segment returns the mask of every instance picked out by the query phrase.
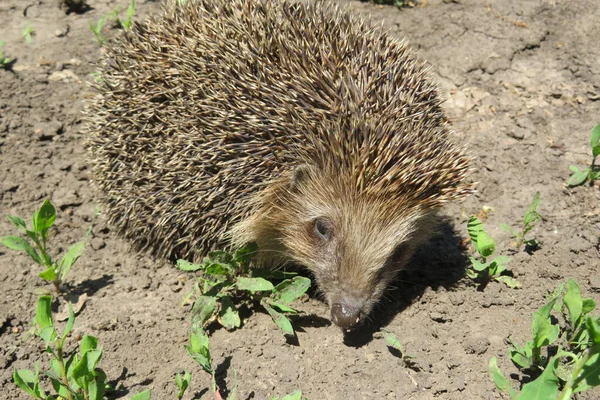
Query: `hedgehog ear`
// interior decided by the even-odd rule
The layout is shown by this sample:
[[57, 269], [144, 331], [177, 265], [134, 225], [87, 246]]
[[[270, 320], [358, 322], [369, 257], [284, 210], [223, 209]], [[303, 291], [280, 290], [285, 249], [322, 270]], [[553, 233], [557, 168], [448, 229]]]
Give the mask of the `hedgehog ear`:
[[292, 171], [290, 182], [290, 188], [294, 190], [298, 189], [302, 184], [308, 180], [312, 173], [313, 169], [310, 165], [306, 164], [297, 165]]

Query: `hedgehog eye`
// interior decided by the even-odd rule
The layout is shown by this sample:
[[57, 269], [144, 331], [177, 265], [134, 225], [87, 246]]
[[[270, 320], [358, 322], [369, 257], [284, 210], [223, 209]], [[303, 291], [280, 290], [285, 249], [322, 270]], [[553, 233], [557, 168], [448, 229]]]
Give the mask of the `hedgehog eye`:
[[332, 226], [331, 222], [323, 218], [317, 218], [314, 222], [314, 229], [316, 234], [319, 239], [326, 241], [330, 240], [332, 232]]

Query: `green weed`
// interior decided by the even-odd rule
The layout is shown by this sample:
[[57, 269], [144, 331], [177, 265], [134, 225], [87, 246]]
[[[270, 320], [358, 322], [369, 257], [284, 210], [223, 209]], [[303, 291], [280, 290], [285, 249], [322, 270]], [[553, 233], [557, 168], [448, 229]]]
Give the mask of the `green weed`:
[[590, 141], [590, 148], [591, 146], [593, 156], [591, 166], [580, 170], [577, 166], [573, 165], [569, 167], [572, 173], [567, 183], [572, 187], [581, 185], [589, 180], [591, 185], [596, 180], [600, 179], [600, 169], [595, 165], [596, 159], [600, 153], [600, 123], [592, 129]]
[[6, 216], [17, 228], [23, 231], [27, 238], [20, 236], [8, 236], [0, 237], [0, 243], [11, 249], [19, 251], [24, 251], [32, 258], [34, 262], [43, 266], [46, 269], [38, 275], [43, 279], [53, 283], [57, 293], [61, 292], [61, 285], [64, 281], [71, 268], [80, 256], [84, 248], [84, 242], [80, 241], [69, 248], [60, 261], [53, 260], [50, 255], [48, 246], [49, 230], [55, 223], [56, 213], [55, 208], [49, 200], [45, 200], [40, 209], [33, 214], [32, 219], [32, 226], [31, 230], [27, 229], [25, 221], [21, 218], [17, 216]]
[[[69, 302], [69, 316], [61, 335], [57, 329], [52, 316], [52, 296], [41, 296], [37, 303], [34, 335], [42, 339], [45, 345], [45, 352], [50, 355], [50, 370], [42, 373], [50, 380], [53, 392], [47, 394], [40, 380], [40, 369], [37, 363], [34, 371], [27, 369], [14, 370], [13, 375], [14, 383], [33, 398], [43, 400], [103, 400], [106, 392], [112, 390], [107, 383], [107, 377], [104, 371], [98, 367], [104, 351], [98, 346], [98, 338], [86, 334], [82, 336], [79, 343], [79, 351], [67, 351], [65, 347], [66, 340], [75, 324], [75, 314], [72, 306]], [[144, 400], [149, 399], [150, 392], [146, 391], [132, 397], [131, 400]]]
[[[216, 381], [215, 370], [212, 366], [212, 361], [210, 351], [208, 336], [204, 330], [197, 325], [193, 325], [189, 343], [185, 348], [189, 355], [201, 366], [203, 370], [211, 375], [212, 383], [212, 390], [217, 400], [222, 400], [222, 397]], [[229, 397], [231, 399], [235, 399], [237, 396], [237, 379], [234, 371], [234, 386], [231, 391]]]
[[539, 192], [536, 192], [533, 200], [527, 209], [523, 219], [521, 231], [516, 231], [506, 224], [501, 224], [500, 227], [511, 235], [515, 239], [517, 251], [519, 250], [524, 243], [527, 248], [533, 249], [537, 248], [539, 244], [535, 238], [531, 239], [526, 239], [525, 236], [532, 230], [536, 223], [542, 219], [542, 217], [537, 210], [541, 201], [541, 196]]
[[115, 21], [117, 18], [118, 9], [115, 9], [114, 11], [107, 15], [101, 18], [95, 23], [89, 20], [89, 25], [90, 29], [93, 33], [97, 42], [101, 44], [101, 45], [105, 43], [108, 37], [104, 33], [104, 27], [106, 23], [111, 21]]
[[189, 386], [191, 382], [191, 373], [186, 371], [184, 371], [183, 375], [179, 373], [176, 374], [175, 378], [179, 391], [177, 395], [177, 400], [181, 400], [185, 392]]
[[[513, 343], [510, 353], [511, 359], [518, 368], [538, 376], [535, 380], [525, 384], [520, 392], [516, 391], [498, 367], [496, 358], [491, 358], [488, 370], [497, 388], [501, 391], [507, 392], [513, 400], [541, 399], [551, 399], [566, 400], [571, 399], [574, 393], [582, 392], [600, 384], [600, 317], [593, 317], [588, 314], [595, 309], [596, 303], [590, 298], [582, 298], [579, 286], [573, 279], [569, 279], [566, 291], [563, 296], [563, 284], [554, 292], [547, 303], [534, 313], [532, 325], [532, 340], [520, 346]], [[563, 322], [559, 323], [552, 318], [553, 310]]]
[[[233, 253], [222, 251], [215, 251], [208, 254], [201, 264], [193, 264], [183, 260], [178, 260], [177, 265], [179, 269], [186, 271], [202, 271], [202, 275], [198, 278], [193, 292], [189, 294], [186, 299], [196, 296], [193, 308], [193, 323], [203, 328], [215, 321], [228, 330], [239, 328], [241, 324], [238, 308], [241, 304], [249, 305], [253, 303], [259, 303], [270, 315], [283, 334], [289, 336], [295, 335], [292, 325], [286, 314], [295, 314], [299, 312], [289, 305], [304, 294], [309, 288], [311, 283], [310, 279], [298, 276], [291, 272], [273, 271], [250, 268], [253, 257], [257, 251], [257, 245], [251, 244]], [[267, 279], [284, 279], [279, 284], [275, 285]]]
[[22, 36], [27, 44], [30, 45], [33, 41], [33, 35], [35, 35], [35, 31], [33, 27], [31, 26], [29, 22], [26, 22], [26, 25], [23, 32], [22, 31]]
[[414, 356], [408, 355], [405, 350], [403, 346], [395, 334], [385, 329], [381, 329], [382, 334], [389, 345], [393, 348], [399, 351], [401, 355], [401, 359], [403, 360], [405, 364], [410, 365], [413, 363]]
[[45, 350], [51, 357], [51, 370], [44, 373], [49, 379], [55, 394], [47, 395], [40, 382], [39, 366], [37, 364], [35, 372], [26, 369], [14, 370], [13, 377], [15, 384], [35, 399], [54, 400], [62, 399], [73, 400], [98, 400], [102, 399], [107, 388], [106, 379], [106, 374], [97, 366], [102, 357], [102, 350], [98, 348], [98, 339], [92, 336], [84, 335], [80, 340], [79, 353], [73, 352], [69, 355], [65, 350], [65, 341], [75, 323], [75, 316], [71, 304], [69, 304], [69, 317], [61, 336], [57, 330], [53, 321], [51, 308], [52, 296], [43, 296], [38, 299], [36, 314], [37, 328], [36, 333], [45, 343]]
[[119, 24], [123, 29], [128, 30], [129, 30], [133, 23], [133, 18], [135, 11], [135, 0], [131, 0], [127, 10], [126, 17], [126, 19], [122, 20], [117, 16], [117, 20]]
[[468, 222], [467, 227], [469, 235], [476, 249], [480, 256], [479, 260], [474, 257], [470, 257], [471, 268], [466, 271], [467, 275], [472, 279], [476, 279], [480, 281], [484, 284], [492, 280], [502, 282], [512, 288], [520, 287], [521, 285], [517, 280], [509, 276], [501, 274], [507, 270], [507, 265], [510, 261], [510, 257], [506, 256], [498, 256], [490, 260], [495, 251], [495, 243], [493, 239], [484, 229], [482, 222], [476, 216], [471, 216]]
[[9, 68], [10, 64], [15, 60], [13, 59], [5, 56], [2, 49], [5, 43], [4, 41], [0, 41], [0, 68], [5, 69]]
[[120, 7], [116, 7], [112, 12], [95, 22], [89, 21], [89, 25], [90, 29], [94, 34], [95, 38], [98, 43], [103, 44], [106, 42], [107, 38], [103, 31], [106, 24], [110, 22], [116, 22], [122, 29], [129, 30], [133, 24], [133, 17], [135, 13], [135, 0], [130, 0], [129, 6], [128, 6], [125, 19], [122, 19], [119, 17]]

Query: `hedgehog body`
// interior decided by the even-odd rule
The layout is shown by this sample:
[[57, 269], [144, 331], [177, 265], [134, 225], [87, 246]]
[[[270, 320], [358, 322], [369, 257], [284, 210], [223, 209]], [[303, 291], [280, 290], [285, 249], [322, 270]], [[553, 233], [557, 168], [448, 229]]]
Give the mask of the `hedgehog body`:
[[296, 262], [312, 271], [330, 306], [334, 323], [349, 329], [366, 316], [416, 247], [432, 233], [436, 211], [444, 202], [465, 197], [472, 189], [465, 181], [469, 160], [462, 148], [451, 141], [452, 131], [440, 107], [440, 100], [426, 70], [405, 45], [361, 20], [324, 3], [301, 4], [275, 0], [191, 0], [168, 4], [161, 15], [138, 25], [108, 46], [97, 96], [87, 106], [89, 143], [94, 179], [111, 222], [141, 249], [149, 249], [158, 256], [197, 259], [212, 248], [258, 242], [260, 263], [273, 266]]

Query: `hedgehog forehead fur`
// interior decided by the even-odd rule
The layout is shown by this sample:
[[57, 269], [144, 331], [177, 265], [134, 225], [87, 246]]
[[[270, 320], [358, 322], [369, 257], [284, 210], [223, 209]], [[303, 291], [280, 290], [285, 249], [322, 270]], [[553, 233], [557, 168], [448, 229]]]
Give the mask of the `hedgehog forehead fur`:
[[[418, 223], [430, 228], [429, 213], [450, 200], [461, 199], [472, 191], [472, 185], [465, 182], [470, 160], [461, 147], [451, 141], [452, 130], [441, 109], [435, 86], [430, 82], [427, 69], [403, 43], [354, 16], [319, 1], [303, 4], [279, 0], [189, 0], [183, 4], [171, 0], [160, 15], [138, 24], [108, 45], [95, 95], [86, 106], [88, 143], [94, 178], [110, 220], [141, 249], [148, 249], [161, 256], [197, 259], [212, 248], [255, 240], [282, 260], [304, 261], [293, 249], [309, 251], [310, 243], [291, 243], [291, 235], [302, 235], [292, 229], [318, 209], [318, 205], [361, 215], [383, 224], [363, 223], [382, 233], [396, 229], [408, 236]], [[293, 184], [298, 167], [309, 166], [309, 179], [298, 186]], [[265, 262], [274, 261], [266, 254]]]

